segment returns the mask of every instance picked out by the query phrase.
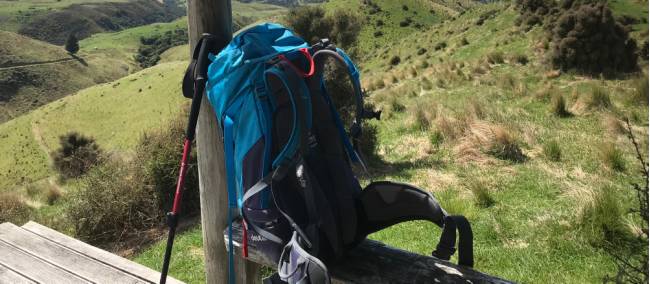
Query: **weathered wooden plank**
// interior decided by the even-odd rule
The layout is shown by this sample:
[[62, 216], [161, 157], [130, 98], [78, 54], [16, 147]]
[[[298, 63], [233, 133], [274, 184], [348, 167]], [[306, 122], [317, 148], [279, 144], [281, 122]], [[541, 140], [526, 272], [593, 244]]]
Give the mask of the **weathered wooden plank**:
[[32, 255], [70, 272], [80, 276], [92, 282], [99, 283], [152, 283], [103, 263], [97, 261], [82, 254], [78, 253], [31, 232], [9, 223], [0, 224], [0, 240], [18, 248]]
[[[88, 257], [94, 260], [110, 266], [121, 271], [124, 271], [139, 278], [151, 283], [157, 283], [160, 277], [160, 273], [142, 265], [128, 260], [101, 249], [92, 246], [34, 222], [31, 221], [21, 227], [24, 229], [40, 236], [50, 241], [65, 247], [71, 250]], [[167, 282], [176, 284], [183, 283], [169, 276]]]
[[28, 284], [37, 283], [27, 278], [0, 264], [0, 283], [24, 284]]
[[0, 240], [0, 265], [4, 266], [16, 272], [28, 277], [36, 282], [43, 283], [66, 283], [70, 284], [81, 283], [92, 283], [73, 274], [63, 270], [53, 265], [26, 253]]
[[[466, 267], [462, 267], [433, 257], [421, 255], [390, 247], [377, 241], [365, 240], [361, 245], [349, 252], [343, 260], [328, 268], [332, 277], [336, 280], [343, 283], [476, 283], [506, 284], [511, 282], [476, 271]], [[260, 253], [250, 243], [248, 248], [249, 260], [274, 268], [278, 265]], [[241, 223], [236, 222], [233, 227], [233, 240], [237, 255], [241, 255]], [[226, 245], [228, 241], [228, 235], [224, 234]]]

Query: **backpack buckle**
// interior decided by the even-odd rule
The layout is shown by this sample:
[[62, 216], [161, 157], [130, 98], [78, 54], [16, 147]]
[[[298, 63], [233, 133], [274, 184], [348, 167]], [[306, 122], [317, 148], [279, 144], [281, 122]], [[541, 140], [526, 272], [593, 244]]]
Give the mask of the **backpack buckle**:
[[267, 97], [266, 87], [264, 83], [256, 82], [258, 83], [254, 83], [254, 93], [258, 99], [267, 99], [268, 95]]

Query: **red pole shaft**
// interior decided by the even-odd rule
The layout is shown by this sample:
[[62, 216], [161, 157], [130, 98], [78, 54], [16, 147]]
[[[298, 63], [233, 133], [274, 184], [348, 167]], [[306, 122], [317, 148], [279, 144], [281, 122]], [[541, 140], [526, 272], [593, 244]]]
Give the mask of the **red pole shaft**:
[[181, 162], [178, 180], [172, 209], [172, 214], [176, 215], [180, 212], [182, 196], [184, 187], [185, 177], [187, 170], [188, 165], [187, 164], [187, 160], [191, 151], [191, 142], [189, 139], [185, 138], [184, 142], [182, 159]]

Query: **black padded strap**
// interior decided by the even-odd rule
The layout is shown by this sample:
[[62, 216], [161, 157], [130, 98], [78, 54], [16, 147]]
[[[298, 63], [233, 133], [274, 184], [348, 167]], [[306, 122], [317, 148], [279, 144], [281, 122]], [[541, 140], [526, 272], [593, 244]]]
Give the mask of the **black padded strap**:
[[445, 260], [449, 260], [456, 250], [455, 246], [456, 240], [456, 230], [459, 234], [458, 264], [470, 267], [473, 267], [474, 262], [473, 257], [473, 235], [470, 224], [464, 216], [453, 215], [444, 217], [444, 222], [443, 231], [436, 249], [432, 254], [434, 257]]

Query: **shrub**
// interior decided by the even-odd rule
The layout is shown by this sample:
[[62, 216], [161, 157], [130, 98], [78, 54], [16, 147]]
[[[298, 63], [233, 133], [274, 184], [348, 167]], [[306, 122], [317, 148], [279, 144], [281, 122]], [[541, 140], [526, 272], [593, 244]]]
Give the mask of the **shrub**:
[[555, 93], [552, 97], [551, 102], [551, 111], [555, 116], [562, 117], [567, 117], [571, 116], [571, 113], [567, 110], [566, 105], [566, 103], [563, 95], [559, 93]]
[[[185, 131], [184, 126], [185, 124], [184, 115], [181, 115], [171, 122], [168, 128], [150, 132], [141, 138], [136, 151], [135, 163], [141, 168], [141, 175], [143, 186], [151, 188], [156, 196], [157, 204], [161, 213], [169, 211], [172, 207], [173, 200], [179, 171], [179, 163], [183, 149], [183, 143]], [[196, 167], [190, 166], [186, 174], [185, 181], [185, 187], [182, 206], [183, 214], [188, 215], [192, 215], [200, 212], [200, 206], [198, 180], [198, 172]], [[194, 150], [188, 159], [188, 165], [196, 165], [196, 153]]]
[[615, 171], [621, 172], [625, 171], [626, 167], [626, 163], [623, 152], [619, 149], [612, 143], [605, 143], [601, 145], [601, 157], [606, 166]]
[[599, 2], [595, 4], [585, 4], [573, 9], [567, 9], [560, 15], [552, 30], [552, 49], [550, 55], [551, 61], [554, 67], [564, 70], [574, 69], [587, 74], [614, 74], [618, 72], [628, 72], [637, 70], [637, 46], [635, 41], [629, 37], [628, 31], [619, 23], [615, 20], [607, 4]]
[[308, 42], [316, 42], [322, 38], [329, 38], [339, 46], [346, 48], [355, 42], [361, 28], [361, 24], [359, 18], [356, 14], [340, 9], [336, 10], [332, 13], [326, 15], [325, 11], [322, 7], [316, 6], [300, 6], [291, 9], [285, 17], [288, 26]]
[[490, 207], [495, 204], [495, 201], [491, 194], [489, 189], [485, 183], [475, 180], [470, 182], [468, 186], [470, 190], [473, 194], [475, 199], [475, 202], [479, 207], [486, 208]]
[[79, 43], [78, 39], [73, 32], [68, 37], [65, 43], [65, 50], [69, 52], [71, 54], [76, 54], [79, 50]]
[[463, 37], [460, 42], [460, 46], [465, 46], [469, 44], [469, 42], [466, 37]]
[[186, 29], [178, 29], [174, 31], [170, 31], [160, 34], [156, 34], [140, 38], [140, 47], [138, 48], [138, 52], [135, 56], [135, 60], [139, 63], [140, 67], [145, 68], [156, 65], [160, 59], [160, 55], [171, 47], [182, 45], [188, 43], [188, 37]]
[[500, 64], [504, 62], [504, 56], [502, 52], [500, 51], [493, 51], [487, 54], [487, 61], [491, 64]]
[[543, 152], [546, 157], [551, 161], [555, 162], [559, 162], [561, 160], [562, 154], [561, 148], [559, 143], [555, 140], [551, 140], [544, 144], [543, 148]]
[[389, 64], [393, 66], [397, 65], [401, 62], [401, 58], [399, 56], [395, 55], [396, 56], [391, 57], [390, 61], [389, 59]]
[[126, 237], [139, 235], [141, 230], [148, 229], [162, 222], [162, 215], [158, 207], [158, 201], [152, 187], [144, 186], [142, 182], [144, 178], [138, 166], [117, 161], [107, 161], [106, 163], [92, 170], [82, 181], [79, 190], [71, 194], [70, 203], [66, 210], [66, 215], [75, 225], [75, 232], [77, 237], [86, 242], [93, 244], [102, 244], [119, 241]]
[[357, 141], [358, 146], [363, 159], [372, 167], [377, 166], [381, 162], [381, 158], [378, 154], [378, 129], [376, 125], [371, 123], [364, 123], [362, 132], [361, 136]]
[[0, 224], [6, 222], [11, 222], [18, 225], [21, 225], [29, 219], [31, 210], [29, 206], [25, 202], [18, 194], [9, 192], [2, 192], [0, 195]]
[[64, 179], [75, 178], [85, 174], [88, 170], [99, 162], [101, 155], [101, 151], [93, 138], [87, 137], [75, 132], [70, 132], [59, 137], [60, 145], [61, 147], [53, 153], [53, 165]]

